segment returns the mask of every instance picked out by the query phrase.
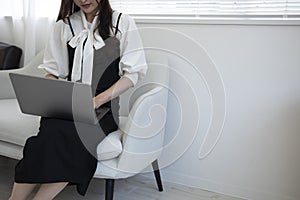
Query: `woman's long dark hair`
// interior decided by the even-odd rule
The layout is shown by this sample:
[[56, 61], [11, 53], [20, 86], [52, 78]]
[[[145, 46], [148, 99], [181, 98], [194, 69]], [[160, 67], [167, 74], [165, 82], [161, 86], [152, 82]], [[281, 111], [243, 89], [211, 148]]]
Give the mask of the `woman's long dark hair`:
[[[106, 39], [110, 37], [110, 30], [112, 30], [112, 15], [113, 11], [109, 2], [109, 0], [100, 0], [100, 3], [98, 4], [99, 12], [98, 20], [98, 24], [97, 28], [101, 37], [104, 39]], [[72, 1], [74, 0], [62, 0], [60, 9], [57, 21], [61, 20], [61, 19], [65, 21], [67, 17], [80, 10], [80, 8]]]

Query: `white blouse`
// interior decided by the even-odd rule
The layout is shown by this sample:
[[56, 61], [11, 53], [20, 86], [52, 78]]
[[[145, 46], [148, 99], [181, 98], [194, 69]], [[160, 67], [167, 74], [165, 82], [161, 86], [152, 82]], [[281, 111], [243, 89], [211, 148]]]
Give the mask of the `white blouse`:
[[[78, 11], [70, 17], [71, 23], [75, 34], [74, 38], [69, 25], [62, 20], [55, 23], [53, 30], [50, 34], [49, 41], [45, 49], [43, 64], [39, 65], [38, 68], [44, 69], [49, 73], [64, 79], [67, 78], [69, 71], [69, 67], [67, 43], [74, 48], [76, 47], [75, 52], [72, 72], [71, 77], [71, 81], [81, 81], [87, 84], [91, 84], [92, 78], [93, 59], [94, 49], [99, 49], [106, 45], [97, 31], [95, 33], [94, 31], [97, 21], [97, 17], [95, 17], [92, 23], [87, 22], [85, 15], [82, 11]], [[116, 36], [120, 43], [120, 52], [119, 75], [122, 77], [126, 77], [130, 79], [134, 85], [146, 74], [147, 66], [141, 39], [134, 21], [129, 15], [122, 14], [118, 27], [119, 31]], [[119, 12], [114, 11], [112, 16], [113, 28], [111, 32], [112, 37], [115, 32], [115, 28], [119, 14]], [[84, 46], [85, 39], [86, 41]]]

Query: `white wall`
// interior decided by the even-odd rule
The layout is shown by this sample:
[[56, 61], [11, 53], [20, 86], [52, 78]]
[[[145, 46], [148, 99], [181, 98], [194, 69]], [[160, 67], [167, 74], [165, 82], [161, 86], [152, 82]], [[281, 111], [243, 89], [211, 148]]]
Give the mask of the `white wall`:
[[[300, 26], [211, 25], [176, 24], [160, 24], [138, 23], [139, 28], [153, 28], [141, 33], [146, 46], [159, 46], [159, 48], [174, 49], [178, 46], [184, 56], [190, 58], [197, 69], [183, 61], [176, 56], [171, 56], [170, 67], [178, 71], [171, 73], [170, 82], [170, 87], [178, 96], [176, 101], [175, 95], [171, 95], [169, 101], [167, 143], [176, 137], [182, 138], [171, 147], [167, 146], [160, 161], [164, 168], [162, 175], [165, 180], [250, 199], [265, 200], [300, 200], [300, 131]], [[213, 68], [218, 69], [220, 76], [223, 80], [226, 97], [226, 115], [224, 127], [221, 137], [211, 154], [203, 159], [199, 159], [199, 151], [206, 132], [208, 128], [213, 109], [222, 109], [222, 94], [215, 94], [220, 107], [216, 103], [210, 104], [209, 87], [214, 88], [214, 79], [219, 86], [220, 82]], [[212, 124], [212, 130], [209, 134], [206, 146], [204, 146], [204, 154], [217, 138], [215, 129], [220, 128], [220, 124]], [[194, 141], [180, 158], [171, 164], [170, 157], [175, 158], [174, 152], [183, 151], [184, 145], [188, 145], [190, 140]], [[203, 50], [196, 51], [192, 44], [186, 45], [189, 41], [188, 37], [204, 47], [209, 56]], [[199, 125], [194, 140], [192, 132], [196, 129], [194, 118], [199, 119]], [[188, 120], [183, 119], [182, 129], [179, 129], [180, 115], [184, 115]], [[221, 86], [214, 91], [222, 93]], [[159, 32], [157, 28], [170, 29]], [[216, 115], [224, 115], [222, 110]], [[178, 109], [181, 100], [182, 110]], [[187, 79], [190, 84], [190, 89], [186, 83]], [[224, 116], [212, 116], [220, 119]], [[185, 34], [182, 38], [178, 32]], [[189, 110], [185, 115], [184, 110]], [[203, 76], [199, 76], [199, 70]], [[205, 80], [208, 85], [206, 89]], [[192, 93], [197, 96], [193, 98]], [[209, 74], [209, 70], [214, 72]], [[189, 91], [192, 87], [194, 91]]]

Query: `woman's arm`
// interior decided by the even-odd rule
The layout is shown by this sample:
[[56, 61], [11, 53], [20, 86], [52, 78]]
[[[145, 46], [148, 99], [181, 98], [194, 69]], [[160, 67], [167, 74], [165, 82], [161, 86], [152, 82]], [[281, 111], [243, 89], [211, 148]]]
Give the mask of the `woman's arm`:
[[134, 19], [129, 16], [130, 15], [123, 14], [120, 23], [119, 29], [121, 30], [120, 41], [120, 47], [121, 51], [120, 52], [121, 56], [119, 65], [121, 78], [113, 85], [108, 89], [98, 95], [94, 99], [94, 107], [97, 108], [107, 102], [111, 100], [120, 95], [131, 87], [133, 87], [138, 81], [140, 79], [146, 74], [147, 69], [147, 65], [145, 57], [141, 38], [136, 25]]
[[[111, 100], [120, 95], [124, 92], [126, 91], [133, 86], [133, 85], [132, 81], [129, 78], [125, 77], [121, 77], [116, 83], [106, 90], [95, 97], [94, 96], [93, 102], [94, 100], [94, 108], [98, 108], [99, 107], [105, 103]], [[54, 79], [58, 79], [59, 78], [52, 74], [46, 74], [45, 77], [48, 78]]]
[[132, 81], [128, 78], [126, 77], [122, 77], [114, 84], [109, 88], [103, 92], [94, 97], [94, 107], [95, 109], [99, 107], [105, 103], [117, 97], [127, 90], [133, 86], [133, 85]]

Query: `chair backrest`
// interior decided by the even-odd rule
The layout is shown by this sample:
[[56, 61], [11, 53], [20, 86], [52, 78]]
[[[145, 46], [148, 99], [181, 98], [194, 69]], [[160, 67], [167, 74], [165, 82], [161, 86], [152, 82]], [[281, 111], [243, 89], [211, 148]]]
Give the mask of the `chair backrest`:
[[169, 74], [167, 57], [162, 55], [160, 52], [155, 51], [151, 50], [146, 50], [145, 53], [148, 66], [148, 68], [146, 76], [136, 84], [136, 86], [130, 89], [125, 93], [121, 95], [120, 100], [120, 116], [128, 116], [129, 112], [131, 109], [134, 102], [143, 94], [158, 86], [166, 87], [167, 88], [168, 87], [169, 79]]
[[0, 70], [6, 70], [15, 69], [19, 68], [20, 61], [22, 54], [22, 49], [16, 46], [0, 42]]
[[20, 71], [22, 74], [26, 74], [36, 76], [44, 76], [46, 72], [42, 69], [39, 69], [38, 67], [41, 63], [42, 65], [44, 54], [44, 50], [42, 50], [34, 56], [32, 60], [25, 65]]
[[123, 151], [119, 157], [118, 162], [118, 169], [128, 173], [138, 173], [151, 164], [160, 154], [162, 150], [164, 138], [166, 120], [168, 93], [168, 88], [169, 72], [167, 64], [167, 58], [151, 51], [146, 53], [146, 55], [148, 66], [147, 76], [138, 84], [134, 88], [127, 97], [127, 106], [130, 111], [128, 115], [128, 121], [123, 130], [126, 134], [124, 134], [122, 139], [123, 147]]
[[41, 51], [27, 64], [23, 67], [18, 69], [4, 70], [0, 70], [1, 83], [5, 83], [0, 85], [1, 97], [1, 99], [9, 99], [16, 98], [15, 95], [14, 90], [9, 77], [9, 73], [16, 73], [27, 74], [37, 76], [42, 76], [45, 74], [44, 70], [39, 69], [36, 67], [42, 63], [42, 62], [44, 51]]

